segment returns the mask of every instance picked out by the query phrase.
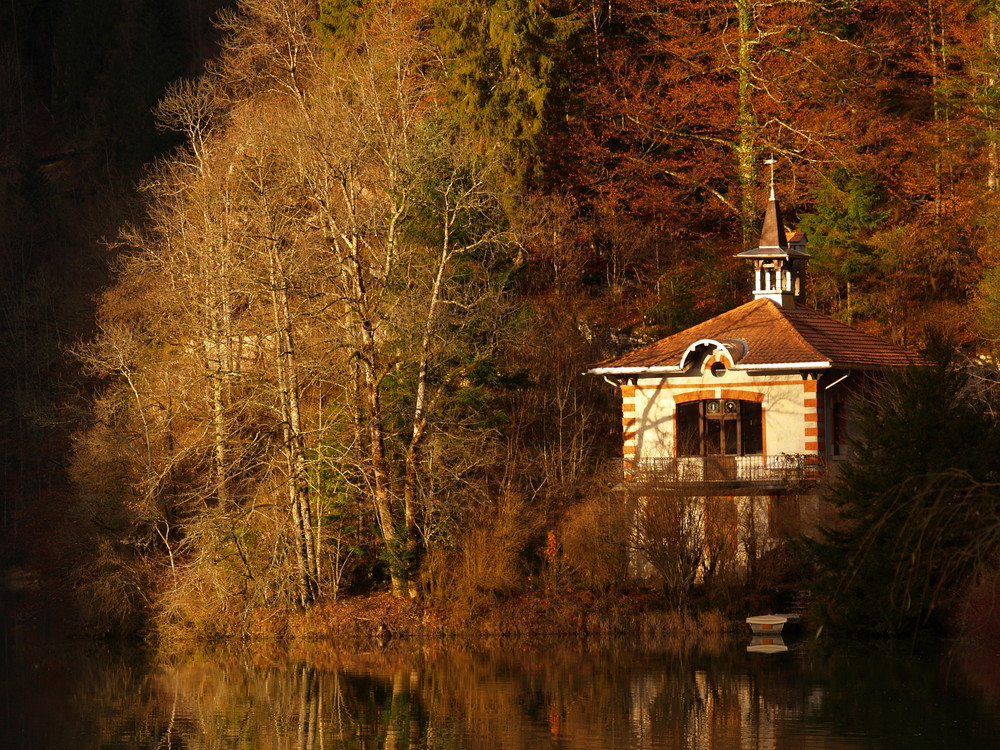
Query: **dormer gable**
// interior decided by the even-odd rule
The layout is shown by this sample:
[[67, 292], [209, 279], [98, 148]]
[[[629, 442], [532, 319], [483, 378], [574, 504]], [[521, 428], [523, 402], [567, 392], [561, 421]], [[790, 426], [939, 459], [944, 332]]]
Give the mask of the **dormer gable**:
[[742, 339], [718, 339], [704, 338], [693, 342], [687, 347], [680, 359], [680, 365], [682, 370], [689, 373], [699, 369], [704, 374], [711, 374], [718, 377], [724, 375], [726, 371], [733, 368], [746, 354], [748, 350], [747, 342]]

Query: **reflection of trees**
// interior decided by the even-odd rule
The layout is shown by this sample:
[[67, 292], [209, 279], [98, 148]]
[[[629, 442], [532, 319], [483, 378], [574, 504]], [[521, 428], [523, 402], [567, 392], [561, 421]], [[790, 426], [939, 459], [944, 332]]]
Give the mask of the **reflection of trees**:
[[[172, 709], [191, 717], [198, 733], [184, 736], [182, 747], [293, 748], [297, 750], [317, 750], [321, 748], [378, 748], [388, 750], [413, 746], [420, 735], [420, 706], [411, 688], [410, 674], [399, 669], [389, 676], [360, 674], [337, 669], [322, 670], [309, 663], [257, 668], [244, 662], [221, 664], [203, 663], [194, 665], [188, 664], [156, 674], [152, 703], [172, 696]], [[205, 673], [205, 668], [218, 670], [214, 676]]]
[[[77, 681], [62, 699], [44, 664], [39, 670], [32, 659], [5, 670], [6, 687], [15, 685], [26, 694], [16, 696], [18, 709], [65, 716], [64, 727], [22, 721], [17, 724], [21, 744], [0, 743], [3, 747], [94, 748], [289, 748], [297, 750], [332, 748], [466, 748], [515, 750], [544, 747], [768, 749], [866, 746], [874, 739], [888, 746], [935, 747], [946, 731], [967, 735], [967, 746], [988, 746], [994, 731], [968, 695], [942, 689], [946, 679], [932, 665], [880, 646], [823, 653], [801, 651], [772, 659], [746, 654], [741, 644], [668, 642], [644, 649], [624, 644], [557, 644], [529, 647], [508, 643], [479, 648], [405, 644], [397, 650], [345, 653], [317, 645], [306, 654], [191, 656], [155, 665], [92, 654], [58, 673]], [[36, 679], [35, 705], [27, 694]], [[896, 708], [886, 713], [887, 696]]]
[[[14, 663], [3, 660], [4, 720], [0, 730], [0, 748], [48, 748], [52, 749], [127, 748], [131, 750], [231, 748], [317, 750], [324, 748], [373, 748], [393, 750], [418, 746], [425, 724], [416, 690], [416, 673], [409, 668], [387, 666], [376, 674], [284, 661], [191, 657], [155, 666], [135, 654], [126, 659], [98, 649], [62, 657], [25, 653]], [[72, 676], [72, 685], [59, 684]]]

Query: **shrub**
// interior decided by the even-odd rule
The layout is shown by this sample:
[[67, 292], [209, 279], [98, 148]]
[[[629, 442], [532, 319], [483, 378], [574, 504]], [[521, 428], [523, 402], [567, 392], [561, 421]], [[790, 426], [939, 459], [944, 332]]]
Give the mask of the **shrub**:
[[629, 550], [628, 541], [631, 520], [625, 498], [602, 487], [594, 491], [566, 512], [557, 536], [561, 541], [563, 559], [570, 573], [585, 585], [599, 592], [606, 592], [622, 585], [627, 578]]

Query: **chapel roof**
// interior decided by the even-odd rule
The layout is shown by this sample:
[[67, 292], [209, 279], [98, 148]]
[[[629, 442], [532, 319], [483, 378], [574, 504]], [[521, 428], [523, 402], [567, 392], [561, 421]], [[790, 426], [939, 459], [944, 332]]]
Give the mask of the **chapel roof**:
[[[923, 359], [915, 353], [848, 326], [814, 310], [799, 306], [783, 308], [766, 298], [759, 298], [678, 333], [626, 354], [593, 365], [589, 371], [594, 374], [640, 374], [644, 372], [680, 372], [683, 368], [683, 358], [690, 347], [700, 341], [741, 342], [743, 352], [734, 363], [735, 369], [760, 370], [789, 368], [802, 369], [878, 369], [922, 364]], [[731, 353], [735, 348], [727, 346]]]

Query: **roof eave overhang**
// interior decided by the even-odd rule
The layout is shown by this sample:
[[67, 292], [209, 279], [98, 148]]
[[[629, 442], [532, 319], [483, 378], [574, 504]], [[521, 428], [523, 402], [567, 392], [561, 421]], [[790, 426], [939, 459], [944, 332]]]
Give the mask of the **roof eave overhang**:
[[757, 371], [768, 370], [772, 371], [783, 370], [822, 369], [828, 369], [834, 366], [828, 359], [823, 361], [778, 363], [736, 364], [732, 369], [734, 370]]
[[596, 367], [587, 370], [587, 374], [612, 376], [616, 375], [621, 376], [650, 375], [665, 374], [676, 374], [685, 372], [685, 368], [677, 366], [634, 366], [632, 367]]
[[[747, 371], [751, 372], [772, 371], [826, 370], [832, 369], [845, 370], [873, 370], [894, 369], [909, 365], [836, 363], [829, 360], [822, 361], [739, 364], [734, 365], [731, 369], [735, 371]], [[683, 374], [689, 372], [687, 367], [659, 365], [655, 366], [603, 367], [590, 368], [585, 372], [592, 375], [613, 376], [662, 375]], [[918, 360], [914, 360], [909, 366], [923, 364]]]
[[784, 248], [776, 246], [770, 247], [760, 247], [738, 253], [732, 257], [747, 259], [767, 259], [782, 256], [785, 260], [789, 260], [797, 258], [811, 258], [811, 255], [797, 248], [789, 247]]
[[856, 363], [836, 363], [831, 366], [837, 369], [841, 370], [864, 371], [878, 371], [895, 370], [915, 366], [925, 366], [929, 363], [916, 359], [912, 361], [895, 363], [866, 363], [862, 364]]

